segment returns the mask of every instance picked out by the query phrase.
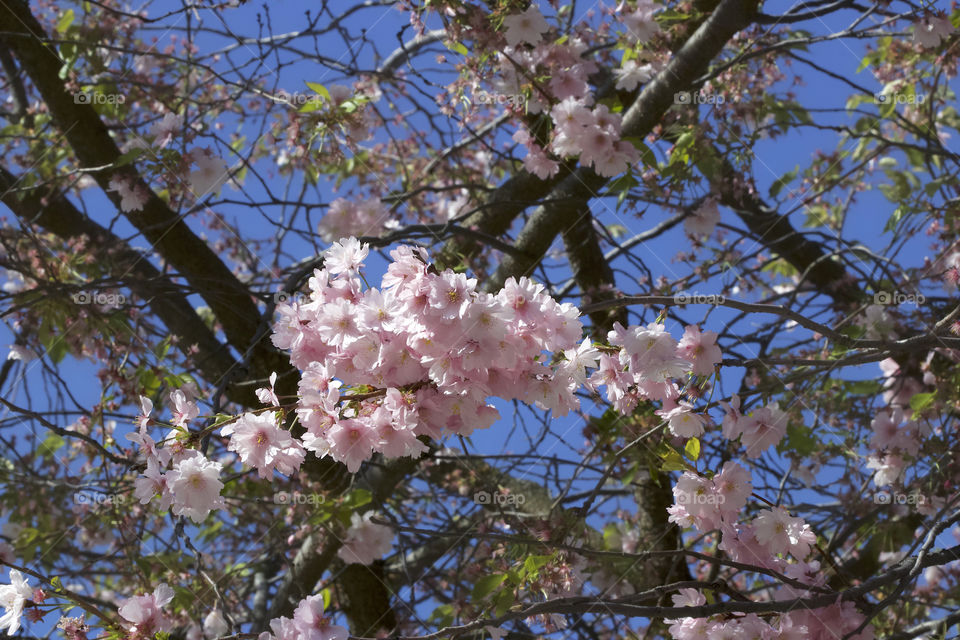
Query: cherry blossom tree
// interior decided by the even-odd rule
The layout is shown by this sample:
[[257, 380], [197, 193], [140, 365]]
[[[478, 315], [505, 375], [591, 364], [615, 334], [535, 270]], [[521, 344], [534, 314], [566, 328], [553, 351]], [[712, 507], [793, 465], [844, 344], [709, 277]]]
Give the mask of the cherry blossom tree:
[[2, 499], [0, 503], [0, 629], [11, 635], [79, 640], [302, 640], [578, 637], [897, 639], [955, 637], [960, 617], [960, 367], [960, 262], [956, 87], [960, 6], [943, 2], [691, 0], [598, 2], [422, 0], [297, 3], [8, 0], [0, 5], [4, 156], [0, 163], [2, 314], [9, 355], [0, 368]]

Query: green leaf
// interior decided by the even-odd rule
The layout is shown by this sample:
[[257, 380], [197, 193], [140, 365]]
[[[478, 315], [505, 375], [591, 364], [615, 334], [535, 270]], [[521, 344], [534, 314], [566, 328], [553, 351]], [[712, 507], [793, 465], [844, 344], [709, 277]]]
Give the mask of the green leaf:
[[331, 99], [329, 92], [325, 86], [321, 84], [307, 81], [306, 84], [308, 87], [322, 97], [325, 101], [330, 101]]
[[75, 18], [75, 13], [72, 9], [68, 9], [60, 18], [55, 26], [57, 33], [64, 34], [73, 22]]
[[933, 405], [936, 394], [935, 392], [916, 394], [910, 399], [910, 406], [913, 411], [920, 414]]
[[372, 495], [368, 490], [359, 488], [350, 492], [345, 498], [342, 504], [342, 506], [348, 509], [354, 510], [367, 504], [372, 501]]
[[541, 568], [551, 561], [553, 557], [552, 555], [531, 555], [526, 557], [523, 567], [527, 575], [536, 573]]
[[768, 261], [764, 265], [760, 270], [788, 277], [793, 277], [799, 273], [794, 266], [782, 258], [778, 257]]
[[625, 200], [631, 188], [639, 186], [639, 183], [628, 169], [628, 172], [619, 177], [611, 183], [607, 191], [604, 195], [608, 196], [617, 195], [617, 205], [618, 209]]
[[797, 176], [799, 172], [799, 164], [793, 170], [786, 173], [772, 184], [769, 190], [769, 195], [772, 197], [776, 197], [783, 187], [792, 182]]
[[442, 626], [449, 626], [453, 620], [453, 606], [449, 604], [444, 604], [437, 607], [431, 614], [429, 619], [432, 621], [437, 621]]
[[846, 110], [853, 110], [861, 104], [866, 103], [873, 103], [874, 97], [870, 95], [859, 94], [855, 94], [849, 98], [846, 104]]
[[512, 590], [502, 590], [495, 598], [495, 615], [499, 617], [503, 616], [515, 602], [515, 596], [512, 592]]
[[469, 51], [462, 43], [458, 42], [449, 41], [445, 41], [444, 43], [446, 47], [450, 50], [459, 54], [466, 57], [469, 56]]
[[693, 145], [695, 140], [695, 134], [689, 131], [680, 135], [677, 140], [671, 153], [668, 165], [672, 165], [679, 162], [688, 163], [690, 158], [689, 152]]
[[620, 532], [614, 524], [609, 523], [604, 527], [603, 534], [603, 540], [606, 548], [616, 548], [621, 546], [621, 539], [622, 537]]
[[296, 111], [299, 113], [307, 113], [316, 111], [321, 109], [323, 104], [322, 101], [316, 100], [309, 100], [304, 104]]
[[847, 392], [856, 395], [871, 395], [879, 393], [881, 383], [876, 380], [862, 380], [860, 381], [849, 382], [847, 385]]
[[905, 210], [901, 207], [897, 207], [883, 228], [885, 232], [891, 232], [895, 230], [905, 215]]
[[488, 575], [481, 578], [476, 582], [472, 591], [472, 598], [475, 600], [481, 600], [490, 594], [500, 586], [507, 578], [506, 574], [494, 574]]
[[40, 454], [44, 457], [50, 457], [58, 450], [64, 446], [67, 442], [62, 437], [54, 433], [49, 433], [42, 443], [39, 450]]
[[58, 75], [60, 79], [66, 79], [77, 60], [79, 56], [79, 50], [77, 44], [70, 42], [66, 42], [61, 45], [60, 50], [60, 56], [64, 63], [59, 70]]
[[783, 449], [795, 451], [801, 455], [808, 455], [816, 450], [817, 446], [817, 440], [813, 435], [812, 429], [804, 425], [788, 424], [786, 432], [787, 436]]
[[688, 458], [694, 461], [698, 460], [701, 449], [699, 438], [690, 438], [685, 445], [684, 450]]
[[663, 461], [660, 466], [660, 470], [665, 472], [672, 471], [684, 471], [690, 469], [689, 465], [685, 462], [680, 454], [674, 450], [670, 450], [666, 455], [662, 455]]
[[59, 336], [55, 336], [47, 349], [47, 356], [56, 364], [62, 361], [68, 351], [68, 346], [66, 340]]
[[184, 587], [173, 585], [174, 597], [173, 602], [175, 606], [186, 609], [192, 606], [196, 601], [196, 596], [194, 592]]
[[115, 163], [114, 166], [118, 167], [127, 165], [133, 162], [147, 151], [147, 149], [140, 147], [134, 147], [120, 156]]

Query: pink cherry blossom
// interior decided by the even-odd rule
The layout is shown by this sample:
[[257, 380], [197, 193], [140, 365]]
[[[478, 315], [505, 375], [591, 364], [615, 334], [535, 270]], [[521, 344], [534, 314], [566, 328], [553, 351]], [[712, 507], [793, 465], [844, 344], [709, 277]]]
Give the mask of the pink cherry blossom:
[[748, 457], [754, 458], [759, 456], [770, 447], [779, 443], [786, 433], [788, 419], [787, 415], [775, 405], [760, 408], [747, 415], [741, 414], [739, 410], [739, 399], [736, 395], [732, 397], [731, 404], [722, 424], [723, 437], [733, 440], [740, 436], [742, 444], [746, 447]]
[[906, 464], [902, 456], [895, 453], [885, 453], [873, 454], [867, 457], [867, 468], [875, 470], [873, 478], [874, 484], [878, 487], [884, 487], [892, 484], [898, 481], [904, 472]]
[[337, 554], [345, 563], [358, 563], [368, 565], [387, 554], [392, 549], [393, 532], [389, 527], [371, 522], [372, 512], [368, 512], [362, 516], [355, 513], [351, 515], [351, 525], [346, 534], [343, 544]]
[[219, 609], [214, 609], [203, 619], [203, 636], [208, 639], [212, 640], [228, 634], [230, 630], [230, 626]]
[[[346, 464], [348, 469], [352, 473], [358, 471], [362, 463], [369, 458], [374, 448], [380, 442], [377, 432], [364, 421], [353, 418], [345, 418], [335, 423], [330, 429], [325, 440], [329, 447], [327, 451], [320, 451], [315, 448], [318, 453], [327, 453]], [[311, 443], [306, 446], [311, 448]]]
[[172, 141], [174, 136], [179, 133], [183, 126], [183, 117], [173, 113], [167, 112], [163, 117], [152, 126], [150, 132], [154, 137], [153, 144], [159, 148], [164, 148]]
[[636, 89], [638, 85], [647, 83], [655, 77], [663, 68], [662, 64], [655, 62], [650, 62], [644, 63], [635, 59], [631, 59], [623, 62], [621, 68], [613, 70], [617, 79], [616, 88], [623, 90], [632, 91]]
[[610, 344], [622, 347], [620, 358], [622, 364], [639, 377], [655, 382], [662, 382], [674, 377], [682, 377], [689, 370], [691, 362], [676, 356], [678, 343], [666, 330], [662, 324], [652, 322], [645, 327], [634, 327], [627, 329], [616, 323], [608, 336]]
[[174, 597], [174, 591], [166, 584], [159, 584], [152, 594], [136, 596], [128, 599], [119, 607], [118, 612], [123, 619], [133, 624], [132, 630], [138, 637], [151, 638], [155, 633], [168, 631], [173, 627], [172, 622], [162, 610]]
[[179, 389], [173, 391], [170, 395], [169, 403], [170, 403], [173, 416], [172, 422], [175, 426], [186, 427], [189, 421], [197, 418], [199, 414], [199, 410], [195, 402], [189, 399], [183, 390]]
[[36, 352], [29, 348], [22, 345], [10, 345], [10, 349], [6, 360], [18, 360], [22, 362], [29, 362], [40, 357]]
[[508, 45], [514, 47], [523, 42], [535, 45], [540, 41], [542, 35], [549, 30], [549, 26], [534, 2], [523, 13], [507, 16], [503, 21], [503, 25], [506, 30], [505, 35]]
[[117, 192], [121, 199], [120, 208], [125, 213], [129, 212], [140, 211], [149, 199], [149, 195], [142, 185], [136, 184], [132, 184], [128, 179], [117, 176], [110, 180], [109, 186], [109, 190]]
[[270, 386], [256, 389], [256, 394], [261, 403], [271, 406], [278, 406], [280, 403], [275, 391], [275, 386], [277, 378], [277, 372], [272, 372], [269, 378]]
[[753, 521], [754, 533], [758, 542], [766, 547], [771, 554], [784, 554], [789, 553], [799, 560], [803, 559], [809, 554], [811, 544], [815, 543], [816, 537], [808, 525], [801, 518], [791, 517], [785, 509], [778, 507], [762, 511]]
[[11, 584], [0, 586], [0, 605], [5, 609], [5, 613], [0, 619], [0, 629], [6, 629], [8, 635], [14, 635], [20, 627], [22, 613], [26, 602], [33, 600], [34, 590], [18, 570], [10, 569], [9, 574]]
[[724, 463], [723, 467], [720, 473], [714, 476], [713, 481], [715, 492], [723, 498], [718, 504], [724, 519], [730, 520], [735, 519], [738, 513], [745, 505], [752, 492], [750, 473], [733, 460]]
[[296, 631], [296, 640], [346, 640], [349, 635], [347, 629], [341, 626], [331, 624], [329, 618], [324, 615], [323, 595], [314, 595], [306, 598], [299, 603], [294, 613], [291, 627]]
[[560, 166], [559, 162], [549, 157], [542, 147], [534, 143], [527, 144], [528, 153], [523, 161], [524, 168], [531, 173], [544, 180], [556, 175], [559, 172]]
[[318, 232], [325, 242], [334, 242], [342, 238], [347, 238], [353, 236], [378, 236], [386, 229], [391, 219], [390, 211], [384, 206], [379, 198], [361, 199], [353, 199], [337, 198], [331, 202], [325, 214], [318, 224]]
[[194, 195], [199, 200], [209, 195], [217, 195], [229, 178], [229, 170], [225, 161], [212, 153], [211, 149], [203, 149], [193, 150], [190, 154], [193, 163], [197, 168], [189, 173], [188, 179], [190, 188]]
[[584, 339], [576, 349], [568, 349], [563, 352], [567, 362], [563, 365], [564, 371], [568, 372], [572, 379], [580, 384], [585, 384], [587, 379], [586, 368], [597, 368], [600, 352], [589, 339]]
[[879, 412], [870, 424], [874, 432], [870, 442], [871, 447], [878, 450], [891, 449], [910, 455], [914, 455], [919, 451], [918, 426], [912, 421], [904, 423], [904, 415], [901, 408], [897, 407]]
[[650, 0], [639, 0], [634, 11], [620, 15], [627, 32], [627, 39], [632, 42], [639, 42], [643, 43], [647, 42], [660, 32], [659, 24], [656, 21], [653, 16], [658, 7]]
[[684, 438], [695, 438], [701, 436], [704, 432], [704, 427], [705, 419], [703, 415], [696, 413], [693, 406], [686, 402], [680, 402], [676, 407], [666, 412], [660, 411], [656, 412], [661, 415], [668, 422], [670, 431], [676, 436]]
[[689, 235], [698, 237], [709, 236], [713, 231], [720, 219], [717, 200], [715, 197], [709, 197], [703, 201], [699, 207], [684, 219], [684, 228]]
[[168, 482], [168, 476], [161, 472], [157, 457], [149, 457], [147, 461], [147, 468], [144, 474], [134, 481], [134, 495], [141, 504], [148, 504], [155, 496], [160, 496], [159, 508], [164, 511], [170, 508], [174, 497]]
[[676, 354], [681, 358], [693, 364], [692, 372], [696, 375], [709, 376], [714, 372], [714, 367], [722, 361], [722, 352], [716, 343], [717, 333], [712, 331], [702, 332], [696, 325], [690, 325], [685, 328], [685, 332], [678, 345]]
[[948, 17], [932, 15], [918, 21], [914, 27], [914, 42], [925, 48], [934, 48], [940, 45], [942, 41], [948, 39], [955, 29]]
[[225, 507], [224, 501], [220, 494], [224, 484], [218, 479], [223, 465], [209, 460], [198, 451], [192, 450], [185, 458], [176, 464], [167, 475], [167, 484], [173, 493], [172, 510], [175, 515], [189, 517], [196, 523], [202, 522], [208, 515], [211, 510]]
[[360, 267], [369, 253], [369, 244], [361, 244], [355, 237], [348, 237], [335, 242], [323, 253], [324, 263], [324, 268], [329, 274], [334, 275], [343, 273], [352, 274], [359, 272]]
[[286, 431], [277, 426], [276, 413], [266, 412], [260, 414], [246, 413], [235, 422], [223, 428], [220, 434], [231, 437], [228, 449], [237, 452], [243, 463], [256, 469], [260, 478], [267, 478], [275, 470], [290, 476], [300, 467], [305, 455], [304, 447]]

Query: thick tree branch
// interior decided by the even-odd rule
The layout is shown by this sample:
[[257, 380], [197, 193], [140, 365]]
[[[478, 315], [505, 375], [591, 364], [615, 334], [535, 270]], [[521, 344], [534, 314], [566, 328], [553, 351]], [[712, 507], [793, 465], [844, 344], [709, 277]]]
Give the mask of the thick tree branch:
[[[749, 25], [756, 8], [756, 2], [751, 0], [724, 0], [671, 59], [666, 68], [647, 84], [624, 116], [622, 127], [622, 137], [644, 137], [661, 121], [664, 114], [673, 106], [676, 93], [688, 89], [707, 69], [710, 63], [736, 33]], [[599, 195], [599, 189], [608, 181], [588, 168], [581, 167], [563, 179], [546, 197], [546, 202], [532, 213], [516, 242], [517, 248], [534, 258], [526, 258], [514, 255], [506, 256], [494, 276], [487, 282], [488, 290], [498, 290], [509, 276], [529, 274], [545, 253], [557, 235], [577, 222], [575, 212], [587, 210], [584, 203]], [[488, 233], [496, 233], [495, 229], [483, 229]]]
[[[144, 190], [149, 196], [143, 209], [127, 217], [160, 254], [184, 276], [207, 303], [218, 319], [230, 344], [245, 352], [256, 340], [260, 315], [250, 293], [216, 254], [149, 186], [131, 165], [119, 166], [121, 153], [107, 127], [90, 104], [76, 102], [59, 75], [62, 62], [27, 3], [9, 2], [0, 5], [3, 44], [10, 48], [42, 97], [54, 121], [66, 138], [82, 167], [90, 168], [90, 174], [119, 209], [120, 194], [109, 190], [111, 178], [120, 178]], [[258, 371], [286, 371], [290, 366], [282, 356], [265, 345], [256, 347], [252, 361]]]
[[736, 184], [737, 171], [725, 156], [721, 155], [714, 148], [714, 157], [723, 158], [718, 178], [711, 181], [712, 187], [719, 195], [721, 204], [730, 208], [737, 214], [746, 226], [763, 244], [805, 275], [805, 280], [833, 299], [838, 310], [849, 312], [851, 307], [863, 302], [864, 293], [840, 262], [833, 260], [821, 245], [795, 229], [788, 218], [769, 206], [753, 191], [742, 185], [738, 188]]
[[[130, 248], [122, 239], [84, 215], [61, 193], [55, 191], [45, 194], [37, 190], [17, 192], [17, 178], [4, 168], [0, 166], [0, 200], [26, 225], [37, 225], [65, 240], [86, 236], [92, 249], [98, 254], [98, 262], [106, 267], [113, 277], [127, 286], [150, 305], [151, 310], [164, 324], [171, 333], [181, 338], [177, 343], [178, 348], [196, 365], [203, 377], [216, 385], [229, 375], [235, 363], [226, 346], [221, 343], [198, 315], [183, 295], [183, 291], [150, 263], [146, 256]], [[227, 389], [228, 397], [242, 404], [252, 406], [256, 401], [252, 388], [229, 385]], [[196, 352], [190, 353], [195, 344]]]
[[[574, 280], [581, 291], [583, 304], [612, 299], [615, 295], [614, 287], [615, 283], [613, 272], [602, 251], [594, 224], [594, 217], [588, 211], [583, 215], [578, 215], [572, 225], [562, 230], [562, 236]], [[626, 309], [591, 312], [590, 316], [596, 338], [605, 339], [606, 332], [610, 330], [615, 321], [627, 325]]]
[[[635, 602], [648, 594], [612, 599], [589, 597], [577, 597], [558, 599], [517, 608], [504, 615], [495, 618], [478, 620], [462, 625], [450, 626], [429, 634], [418, 636], [402, 636], [399, 640], [436, 640], [440, 638], [460, 636], [488, 626], [498, 627], [508, 622], [537, 615], [554, 613], [581, 615], [591, 613], [660, 619], [671, 618], [702, 618], [720, 614], [738, 613], [742, 614], [787, 613], [795, 609], [815, 609], [827, 607], [845, 601], [856, 601], [878, 589], [892, 584], [902, 579], [918, 568], [943, 565], [960, 559], [960, 545], [944, 550], [936, 550], [922, 557], [916, 556], [905, 559], [883, 574], [874, 577], [857, 586], [839, 592], [805, 597], [768, 601], [752, 601], [732, 600], [696, 606], [676, 607], [640, 605]], [[679, 583], [671, 586], [679, 589], [685, 583]]]

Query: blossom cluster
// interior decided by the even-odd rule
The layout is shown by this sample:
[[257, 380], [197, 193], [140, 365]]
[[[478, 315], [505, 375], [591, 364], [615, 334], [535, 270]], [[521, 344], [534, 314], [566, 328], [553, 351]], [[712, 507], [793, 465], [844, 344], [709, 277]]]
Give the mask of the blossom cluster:
[[327, 242], [333, 242], [340, 238], [354, 236], [376, 236], [391, 225], [390, 211], [376, 198], [356, 200], [349, 200], [342, 198], [337, 198], [330, 203], [326, 213], [319, 223], [318, 228], [319, 235]]
[[[719, 529], [722, 536], [719, 547], [733, 561], [765, 568], [782, 574], [804, 585], [811, 585], [811, 590], [781, 584], [775, 595], [776, 599], [804, 598], [816, 595], [812, 588], [824, 586], [825, 579], [816, 560], [806, 561], [816, 540], [816, 535], [802, 518], [792, 516], [782, 507], [764, 509], [749, 522], [737, 522], [738, 515], [752, 492], [751, 475], [736, 462], [727, 462], [719, 474], [710, 479], [691, 472], [684, 472], [673, 490], [676, 503], [668, 509], [671, 521], [685, 527], [693, 526], [703, 532]], [[807, 638], [818, 640], [828, 640], [856, 630], [865, 619], [849, 601], [813, 610], [799, 608], [774, 620], [764, 620], [753, 614], [738, 617], [720, 616], [705, 618], [689, 617], [668, 621], [670, 635], [676, 640], [689, 640], [706, 637]], [[706, 603], [705, 597], [694, 589], [683, 589], [673, 598], [675, 606], [699, 606]], [[872, 627], [868, 626], [854, 638], [869, 640], [873, 638]], [[793, 557], [797, 562], [788, 562], [787, 555]]]
[[287, 431], [279, 427], [275, 413], [244, 413], [237, 421], [222, 428], [221, 435], [232, 437], [227, 448], [237, 453], [243, 463], [257, 470], [260, 478], [269, 478], [275, 470], [290, 476], [299, 468], [305, 457], [303, 445]]
[[[516, 95], [522, 93], [528, 77], [549, 76], [551, 80], [544, 85], [538, 85], [526, 101], [527, 113], [536, 114], [546, 111], [553, 102], [568, 98], [581, 99], [591, 94], [588, 78], [600, 69], [592, 59], [583, 55], [589, 46], [579, 37], [572, 37], [562, 42], [542, 42], [532, 29], [524, 34], [522, 40], [510, 37], [511, 31], [507, 31], [509, 46], [498, 54], [499, 70], [493, 81], [493, 90], [502, 95]], [[532, 22], [537, 30], [546, 31], [546, 22], [534, 6], [526, 12], [536, 14]], [[521, 41], [536, 45], [532, 48], [520, 46]], [[505, 23], [512, 18], [507, 17]]]
[[786, 434], [788, 417], [776, 404], [759, 408], [747, 414], [740, 412], [740, 397], [734, 393], [729, 404], [724, 403], [727, 411], [722, 424], [722, 431], [725, 438], [732, 440], [739, 438], [746, 450], [746, 455], [751, 458], [759, 457], [762, 453], [770, 447], [778, 444]]
[[[219, 193], [222, 187], [230, 179], [229, 168], [224, 160], [208, 148], [196, 148], [183, 155], [185, 167], [196, 166], [195, 170], [181, 171], [181, 176], [196, 199], [201, 200], [210, 195]], [[141, 211], [149, 200], [151, 194], [147, 187], [119, 174], [111, 178], [108, 191], [115, 191], [120, 199], [120, 208], [125, 213]], [[159, 150], [168, 146], [184, 127], [184, 117], [168, 112], [151, 127], [152, 145]], [[128, 152], [138, 149], [149, 149], [150, 145], [142, 138], [136, 137], [125, 146], [124, 150]]]
[[690, 372], [699, 375], [708, 375], [721, 360], [721, 352], [716, 343], [717, 334], [713, 332], [701, 332], [697, 326], [687, 326], [681, 341], [675, 340], [662, 324], [654, 322], [645, 327], [633, 326], [625, 328], [617, 322], [608, 336], [609, 344], [620, 348], [616, 352], [599, 354], [596, 370], [586, 382], [595, 390], [604, 385], [607, 398], [618, 412], [628, 414], [644, 399], [662, 403], [661, 414], [667, 419], [674, 434], [683, 437], [695, 437], [703, 432], [704, 417], [694, 414], [691, 405], [680, 400], [680, 388], [674, 380], [683, 378]]
[[[875, 470], [874, 483], [879, 487], [887, 486], [897, 481], [902, 475], [908, 458], [916, 455], [920, 447], [921, 425], [917, 421], [909, 419], [901, 407], [892, 407], [880, 411], [871, 422], [873, 433], [869, 444], [873, 451], [867, 461], [867, 468]], [[912, 413], [907, 409], [907, 414]]]
[[219, 480], [222, 464], [209, 460], [199, 451], [185, 447], [178, 439], [182, 429], [186, 429], [190, 421], [198, 417], [199, 410], [195, 402], [182, 388], [171, 393], [170, 400], [174, 429], [170, 431], [164, 442], [169, 442], [168, 446], [158, 447], [156, 442], [147, 432], [154, 406], [148, 398], [141, 398], [141, 411], [138, 431], [126, 437], [136, 443], [146, 458], [147, 467], [145, 473], [135, 481], [135, 496], [143, 505], [158, 497], [160, 509], [172, 508], [174, 515], [185, 516], [199, 523], [207, 517], [211, 510], [225, 507], [224, 501], [220, 494], [224, 484]]
[[392, 549], [393, 532], [389, 527], [371, 522], [372, 512], [368, 512], [362, 516], [357, 513], [351, 515], [351, 525], [347, 532], [342, 545], [338, 552], [338, 557], [347, 563], [356, 563], [368, 565], [387, 554]]
[[174, 594], [173, 590], [166, 584], [159, 584], [151, 594], [135, 596], [128, 599], [119, 607], [118, 612], [121, 617], [131, 624], [130, 632], [134, 637], [151, 638], [158, 632], [169, 632], [174, 624], [162, 609], [173, 600]]
[[597, 105], [589, 109], [582, 99], [566, 98], [552, 108], [551, 112], [554, 128], [550, 148], [559, 157], [578, 157], [582, 164], [591, 166], [600, 176], [613, 177], [625, 171], [640, 158], [639, 153], [633, 144], [621, 139], [622, 118], [620, 114], [611, 112], [605, 105]]
[[620, 410], [630, 410], [641, 398], [672, 400], [680, 396], [672, 377], [685, 377], [691, 369], [707, 372], [720, 360], [715, 335], [689, 328], [682, 347], [660, 324], [628, 328], [618, 325], [609, 337], [617, 355], [602, 352], [582, 337], [583, 328], [574, 305], [557, 303], [536, 283], [526, 278], [508, 280], [497, 294], [477, 290], [476, 280], [449, 270], [440, 273], [428, 263], [425, 251], [408, 247], [395, 249], [380, 288], [364, 288], [359, 273], [369, 249], [351, 237], [333, 245], [324, 255], [324, 265], [309, 281], [310, 301], [281, 304], [272, 339], [276, 346], [289, 352], [292, 364], [302, 370], [296, 414], [306, 432], [302, 438], [305, 449], [343, 461], [352, 473], [376, 451], [388, 458], [417, 455], [426, 449], [419, 437], [440, 438], [448, 434], [468, 435], [474, 430], [488, 427], [499, 417], [496, 409], [485, 402], [490, 397], [522, 401], [561, 415], [580, 407], [575, 392], [585, 383], [591, 390], [605, 384], [608, 395]]
[[[641, 157], [635, 146], [621, 138], [621, 116], [602, 105], [595, 105], [588, 78], [599, 70], [594, 60], [582, 55], [588, 47], [582, 39], [575, 37], [556, 42], [542, 42], [543, 34], [549, 31], [549, 25], [533, 4], [525, 12], [506, 17], [504, 21], [508, 45], [499, 56], [500, 69], [493, 86], [498, 95], [522, 95], [530, 77], [549, 77], [549, 81], [542, 84], [534, 83], [525, 102], [526, 112], [536, 114], [549, 110], [554, 127], [547, 150], [523, 127], [514, 134], [514, 140], [528, 149], [523, 163], [527, 170], [544, 180], [560, 171], [558, 158], [579, 157], [581, 164], [591, 166], [600, 176], [613, 177], [625, 171]], [[654, 3], [640, 2], [635, 11], [623, 15], [628, 42], [646, 42], [660, 31], [653, 17]], [[650, 61], [625, 60], [623, 69], [618, 71], [618, 88], [635, 88], [638, 83], [649, 81], [664, 65], [651, 57]]]
[[282, 616], [270, 621], [271, 632], [264, 632], [259, 635], [258, 640], [346, 640], [349, 635], [347, 629], [341, 626], [331, 624], [329, 617], [324, 615], [323, 595], [314, 595], [303, 599], [296, 608], [292, 619]]
[[[828, 640], [843, 637], [857, 629], [863, 621], [863, 616], [857, 612], [852, 602], [844, 602], [839, 604], [813, 610], [801, 608], [770, 618], [762, 618], [754, 614], [724, 618], [685, 618], [664, 621], [670, 625], [669, 632], [677, 640], [692, 640], [696, 638], [778, 638], [784, 640]], [[682, 588], [679, 594], [673, 596], [673, 603], [675, 607], [698, 606], [706, 605], [706, 598], [693, 588]], [[804, 590], [786, 588], [787, 593], [778, 592], [777, 597], [793, 598], [811, 594]], [[871, 626], [867, 626], [862, 632], [851, 637], [857, 640], [871, 640], [874, 636]], [[806, 583], [808, 576], [798, 574], [798, 580]]]

